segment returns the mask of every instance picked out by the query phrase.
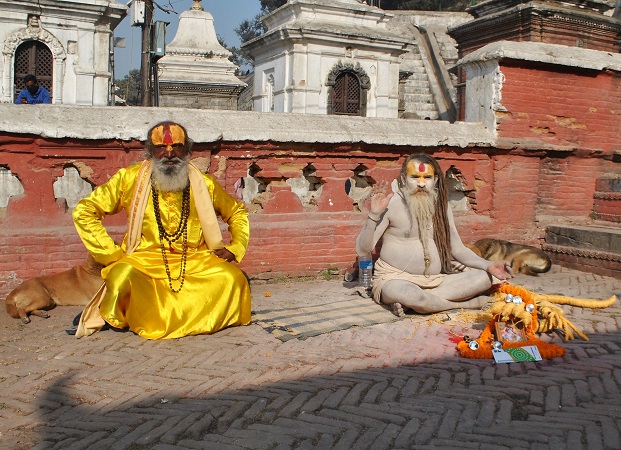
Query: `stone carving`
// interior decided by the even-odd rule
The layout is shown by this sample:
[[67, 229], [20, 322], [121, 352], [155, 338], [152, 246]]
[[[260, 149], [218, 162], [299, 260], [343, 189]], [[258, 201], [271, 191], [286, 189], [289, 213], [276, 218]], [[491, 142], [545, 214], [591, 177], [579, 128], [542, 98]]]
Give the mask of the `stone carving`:
[[340, 73], [347, 71], [354, 73], [358, 77], [362, 89], [367, 90], [371, 88], [371, 82], [369, 77], [359, 63], [347, 62], [339, 61], [331, 70], [328, 75], [328, 78], [326, 82], [326, 86], [334, 86], [337, 78]]
[[51, 50], [55, 60], [64, 60], [66, 57], [66, 52], [61, 42], [54, 36], [46, 30], [42, 28], [31, 26], [20, 29], [7, 36], [4, 42], [2, 53], [7, 56], [13, 56], [18, 46], [23, 42], [31, 40], [37, 40], [46, 44]]

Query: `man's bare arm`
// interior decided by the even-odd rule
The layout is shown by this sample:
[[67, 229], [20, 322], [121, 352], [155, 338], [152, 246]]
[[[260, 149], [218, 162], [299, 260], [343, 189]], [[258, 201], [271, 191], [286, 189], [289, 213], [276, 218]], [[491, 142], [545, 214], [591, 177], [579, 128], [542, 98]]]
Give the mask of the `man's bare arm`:
[[382, 183], [371, 190], [371, 201], [370, 210], [362, 229], [357, 238], [356, 247], [356, 251], [359, 256], [365, 255], [371, 252], [385, 231], [389, 224], [386, 212], [391, 199], [395, 193], [386, 193], [387, 189], [387, 183]]
[[449, 206], [448, 214], [451, 236], [451, 250], [453, 258], [468, 267], [476, 268], [484, 270], [499, 279], [503, 280], [512, 278], [513, 276], [509, 263], [505, 261], [501, 261], [493, 263], [477, 255], [471, 250], [464, 245], [457, 231], [451, 209]]

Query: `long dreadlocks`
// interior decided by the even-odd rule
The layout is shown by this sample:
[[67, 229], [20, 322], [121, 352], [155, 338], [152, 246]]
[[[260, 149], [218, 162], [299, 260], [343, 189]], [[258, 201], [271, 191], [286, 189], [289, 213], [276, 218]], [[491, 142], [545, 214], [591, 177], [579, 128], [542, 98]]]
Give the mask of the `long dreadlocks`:
[[414, 160], [431, 165], [437, 178], [436, 189], [437, 193], [433, 218], [433, 229], [434, 239], [440, 257], [442, 270], [443, 273], [455, 273], [451, 263], [450, 238], [450, 232], [449, 223], [447, 215], [448, 203], [448, 190], [446, 185], [445, 176], [436, 159], [426, 154], [421, 153], [408, 156], [403, 163], [399, 180], [399, 187], [403, 188], [406, 183], [407, 164]]

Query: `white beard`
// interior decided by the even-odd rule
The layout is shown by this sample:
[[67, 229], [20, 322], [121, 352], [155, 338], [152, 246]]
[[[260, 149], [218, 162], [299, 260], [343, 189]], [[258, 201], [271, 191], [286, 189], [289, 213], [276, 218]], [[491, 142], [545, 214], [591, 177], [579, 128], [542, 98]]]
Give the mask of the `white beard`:
[[415, 220], [418, 225], [419, 237], [424, 241], [429, 234], [429, 230], [432, 228], [433, 218], [435, 211], [437, 194], [436, 190], [430, 191], [418, 188], [415, 190], [410, 190], [407, 186], [402, 189], [406, 203], [408, 207], [412, 224], [413, 224]]
[[171, 159], [177, 164], [173, 165], [168, 165], [164, 164], [164, 159], [159, 159], [152, 158], [153, 167], [152, 178], [158, 190], [165, 192], [179, 192], [184, 190], [189, 181], [189, 156], [185, 156], [184, 158], [175, 158]]
[[406, 185], [402, 190], [409, 212], [412, 225], [415, 220], [418, 225], [418, 233], [423, 249], [425, 261], [425, 267], [424, 274], [427, 275], [427, 271], [430, 263], [429, 254], [429, 238], [434, 239], [431, 233], [433, 222], [433, 217], [435, 212], [437, 193], [434, 189], [432, 192], [418, 188], [414, 190], [410, 189]]

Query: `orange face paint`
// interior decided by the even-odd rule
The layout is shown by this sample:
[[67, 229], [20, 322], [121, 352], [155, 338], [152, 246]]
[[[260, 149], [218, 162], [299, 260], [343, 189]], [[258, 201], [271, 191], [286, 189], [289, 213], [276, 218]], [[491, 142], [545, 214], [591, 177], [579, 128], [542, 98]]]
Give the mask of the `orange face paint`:
[[154, 128], [151, 134], [151, 143], [156, 147], [166, 146], [167, 151], [171, 151], [173, 145], [180, 145], [184, 146], [186, 139], [184, 130], [179, 126], [175, 124], [165, 124]]
[[406, 167], [406, 174], [408, 178], [415, 178], [418, 183], [425, 183], [429, 178], [433, 179], [435, 175], [435, 172], [431, 164], [427, 164], [417, 161], [410, 161]]

